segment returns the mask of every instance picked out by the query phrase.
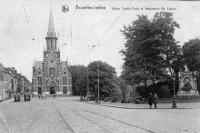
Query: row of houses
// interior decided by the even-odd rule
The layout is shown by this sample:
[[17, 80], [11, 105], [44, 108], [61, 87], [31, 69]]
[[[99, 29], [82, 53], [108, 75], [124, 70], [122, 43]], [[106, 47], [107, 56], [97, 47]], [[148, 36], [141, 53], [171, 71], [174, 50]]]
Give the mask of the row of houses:
[[9, 68], [11, 67], [4, 67], [0, 62], [0, 100], [2, 100], [12, 97], [13, 94], [18, 93], [23, 93], [29, 91], [31, 91], [31, 84], [27, 78], [21, 74], [17, 72], [17, 70], [13, 67]]

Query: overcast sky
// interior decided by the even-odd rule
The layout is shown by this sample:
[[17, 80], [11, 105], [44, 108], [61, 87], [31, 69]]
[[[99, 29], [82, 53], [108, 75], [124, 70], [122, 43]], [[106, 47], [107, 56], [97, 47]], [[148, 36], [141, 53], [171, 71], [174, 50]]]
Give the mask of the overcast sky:
[[[69, 60], [71, 65], [79, 64], [88, 65], [89, 62], [99, 59], [105, 61], [116, 68], [118, 76], [122, 70], [123, 58], [119, 52], [122, 49], [125, 42], [125, 40], [119, 29], [123, 29], [123, 25], [127, 25], [137, 18], [137, 15], [145, 14], [151, 18], [157, 12], [162, 10], [145, 10], [145, 8], [165, 8], [165, 12], [169, 8], [176, 8], [169, 11], [174, 13], [174, 19], [180, 24], [181, 28], [176, 30], [175, 37], [177, 41], [180, 41], [180, 45], [189, 40], [200, 36], [200, 2], [164, 1], [151, 1], [147, 2], [143, 1], [141, 2], [137, 1], [133, 2], [127, 1], [119, 2], [121, 1], [74, 1], [60, 0], [56, 1], [46, 0], [42, 1], [38, 0], [9, 0], [5, 1], [0, 1], [0, 19], [1, 17], [0, 26], [0, 62], [6, 67], [15, 67], [19, 73], [21, 73], [31, 80], [32, 74], [32, 67], [34, 60], [43, 60], [43, 51], [46, 44], [45, 39], [48, 27], [48, 22], [50, 7], [52, 6], [55, 28], [58, 36], [58, 43], [61, 53], [61, 60]], [[97, 9], [75, 9], [76, 5], [81, 7], [84, 6], [98, 6], [105, 7], [105, 10]], [[140, 10], [112, 10], [112, 7], [122, 8], [123, 7], [137, 8]], [[66, 13], [62, 12], [61, 7], [64, 5], [68, 5], [70, 10]], [[94, 45], [99, 45], [99, 47], [91, 48]]]

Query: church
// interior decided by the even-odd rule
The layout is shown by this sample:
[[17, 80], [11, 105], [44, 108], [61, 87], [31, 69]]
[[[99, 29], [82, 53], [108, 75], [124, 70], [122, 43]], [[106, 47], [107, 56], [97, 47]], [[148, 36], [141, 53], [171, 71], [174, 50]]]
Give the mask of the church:
[[72, 82], [71, 75], [69, 69], [68, 61], [61, 61], [60, 58], [60, 51], [57, 45], [57, 38], [54, 26], [52, 11], [50, 11], [49, 22], [47, 35], [46, 40], [46, 49], [44, 49], [43, 54], [43, 61], [35, 61], [33, 65], [33, 75], [32, 80], [33, 94], [37, 95], [38, 94], [59, 94], [72, 95]]

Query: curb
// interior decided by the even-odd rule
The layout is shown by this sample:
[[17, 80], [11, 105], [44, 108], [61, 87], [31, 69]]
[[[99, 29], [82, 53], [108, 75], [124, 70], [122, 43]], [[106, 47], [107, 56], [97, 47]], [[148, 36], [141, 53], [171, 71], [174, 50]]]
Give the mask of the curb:
[[[158, 108], [154, 109], [154, 108], [151, 109], [147, 107], [147, 108], [142, 107], [144, 108], [140, 107], [127, 107], [112, 105], [103, 104], [91, 103], [87, 102], [83, 102], [83, 103], [96, 105], [100, 106], [111, 107], [116, 108], [129, 109], [144, 109], [155, 110], [162, 109], [166, 109], [175, 110], [171, 108]], [[177, 109], [195, 109], [193, 108], [174, 108]]]

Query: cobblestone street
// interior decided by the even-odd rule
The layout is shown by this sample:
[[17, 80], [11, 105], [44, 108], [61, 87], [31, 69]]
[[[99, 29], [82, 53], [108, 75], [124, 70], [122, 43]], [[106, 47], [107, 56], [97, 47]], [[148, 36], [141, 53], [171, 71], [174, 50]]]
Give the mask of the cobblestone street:
[[168, 109], [147, 109], [148, 105], [139, 105], [145, 108], [136, 109], [128, 109], [102, 106], [80, 102], [78, 97], [58, 97], [54, 99], [53, 98], [41, 99], [34, 98], [29, 102], [12, 102], [0, 104], [0, 132], [5, 133], [71, 133], [137, 133], [193, 133], [200, 133], [200, 112], [199, 103], [193, 103], [192, 106], [196, 106], [195, 108], [181, 109], [174, 109], [176, 110]]

